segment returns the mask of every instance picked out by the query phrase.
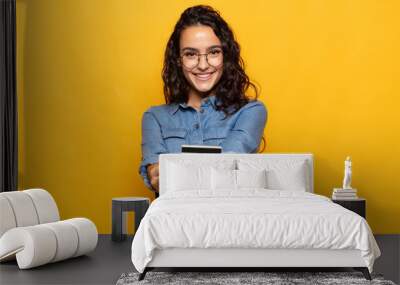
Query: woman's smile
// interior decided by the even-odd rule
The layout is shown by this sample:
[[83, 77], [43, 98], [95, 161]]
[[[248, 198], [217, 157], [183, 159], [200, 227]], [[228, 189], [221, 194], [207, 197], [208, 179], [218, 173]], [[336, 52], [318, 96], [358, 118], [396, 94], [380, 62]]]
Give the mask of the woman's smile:
[[213, 72], [201, 73], [192, 73], [196, 78], [197, 79], [201, 81], [208, 81], [212, 76], [215, 72], [214, 70]]
[[207, 92], [211, 90], [217, 83], [221, 75], [221, 71], [219, 70], [215, 70], [211, 72], [188, 72], [187, 77], [188, 80], [193, 88], [198, 92]]

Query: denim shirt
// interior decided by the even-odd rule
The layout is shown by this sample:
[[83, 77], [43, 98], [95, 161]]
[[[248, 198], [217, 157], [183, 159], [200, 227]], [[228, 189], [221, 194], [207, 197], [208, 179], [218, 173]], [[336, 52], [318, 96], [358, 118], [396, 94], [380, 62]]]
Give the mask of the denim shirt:
[[202, 100], [200, 110], [198, 111], [185, 103], [179, 103], [165, 104], [151, 107], [143, 114], [142, 121], [142, 160], [139, 168], [139, 172], [143, 179], [146, 186], [152, 190], [147, 174], [146, 165], [159, 162], [159, 154], [168, 153], [181, 153], [181, 144], [210, 145], [222, 146], [222, 152], [237, 153], [252, 153], [257, 152], [260, 141], [263, 134], [267, 119], [267, 111], [265, 105], [260, 101], [255, 100], [248, 103], [232, 115], [224, 119], [225, 115], [222, 111], [215, 111], [216, 98], [214, 94]]

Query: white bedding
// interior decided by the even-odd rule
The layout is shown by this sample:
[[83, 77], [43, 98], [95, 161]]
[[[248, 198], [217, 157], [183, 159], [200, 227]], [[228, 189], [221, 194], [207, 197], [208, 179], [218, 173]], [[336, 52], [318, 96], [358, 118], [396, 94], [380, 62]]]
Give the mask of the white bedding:
[[332, 202], [326, 197], [305, 192], [258, 189], [243, 189], [239, 191], [228, 191], [208, 192], [190, 191], [166, 193], [154, 201], [143, 219], [137, 231], [132, 244], [132, 261], [136, 269], [141, 273], [152, 259], [154, 250], [169, 248], [270, 248], [279, 249], [283, 248], [298, 249], [358, 249], [371, 273], [374, 261], [381, 254], [366, 220], [354, 213]]

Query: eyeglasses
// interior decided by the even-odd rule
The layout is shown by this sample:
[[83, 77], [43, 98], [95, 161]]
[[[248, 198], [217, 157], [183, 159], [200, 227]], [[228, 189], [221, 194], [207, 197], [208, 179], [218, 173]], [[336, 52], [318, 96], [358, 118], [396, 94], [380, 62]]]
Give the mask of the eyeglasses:
[[221, 65], [223, 61], [223, 53], [222, 49], [218, 48], [215, 48], [206, 53], [202, 54], [199, 53], [195, 51], [187, 50], [189, 51], [184, 51], [182, 55], [180, 56], [182, 64], [186, 67], [186, 68], [191, 69], [195, 68], [200, 62], [200, 57], [205, 55], [207, 63], [211, 66], [216, 67], [217, 67]]

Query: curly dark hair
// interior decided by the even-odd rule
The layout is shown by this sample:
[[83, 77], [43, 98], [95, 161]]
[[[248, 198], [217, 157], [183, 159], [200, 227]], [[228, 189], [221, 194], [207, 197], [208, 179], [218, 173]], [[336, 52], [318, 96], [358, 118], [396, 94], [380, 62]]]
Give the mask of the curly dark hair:
[[216, 103], [217, 110], [222, 110], [226, 116], [230, 116], [251, 100], [245, 93], [251, 86], [255, 92], [255, 99], [257, 99], [259, 94], [258, 89], [249, 79], [244, 70], [244, 62], [240, 55], [240, 47], [236, 40], [230, 27], [220, 15], [218, 11], [209, 6], [203, 5], [198, 5], [186, 9], [181, 15], [167, 44], [164, 57], [164, 64], [162, 72], [162, 76], [164, 83], [164, 96], [167, 104], [174, 103], [183, 103], [187, 102], [190, 88], [181, 68], [180, 61], [180, 48], [179, 43], [181, 34], [184, 29], [191, 26], [202, 25], [211, 27], [221, 42], [223, 53], [223, 72], [219, 81], [213, 88], [216, 98]]

